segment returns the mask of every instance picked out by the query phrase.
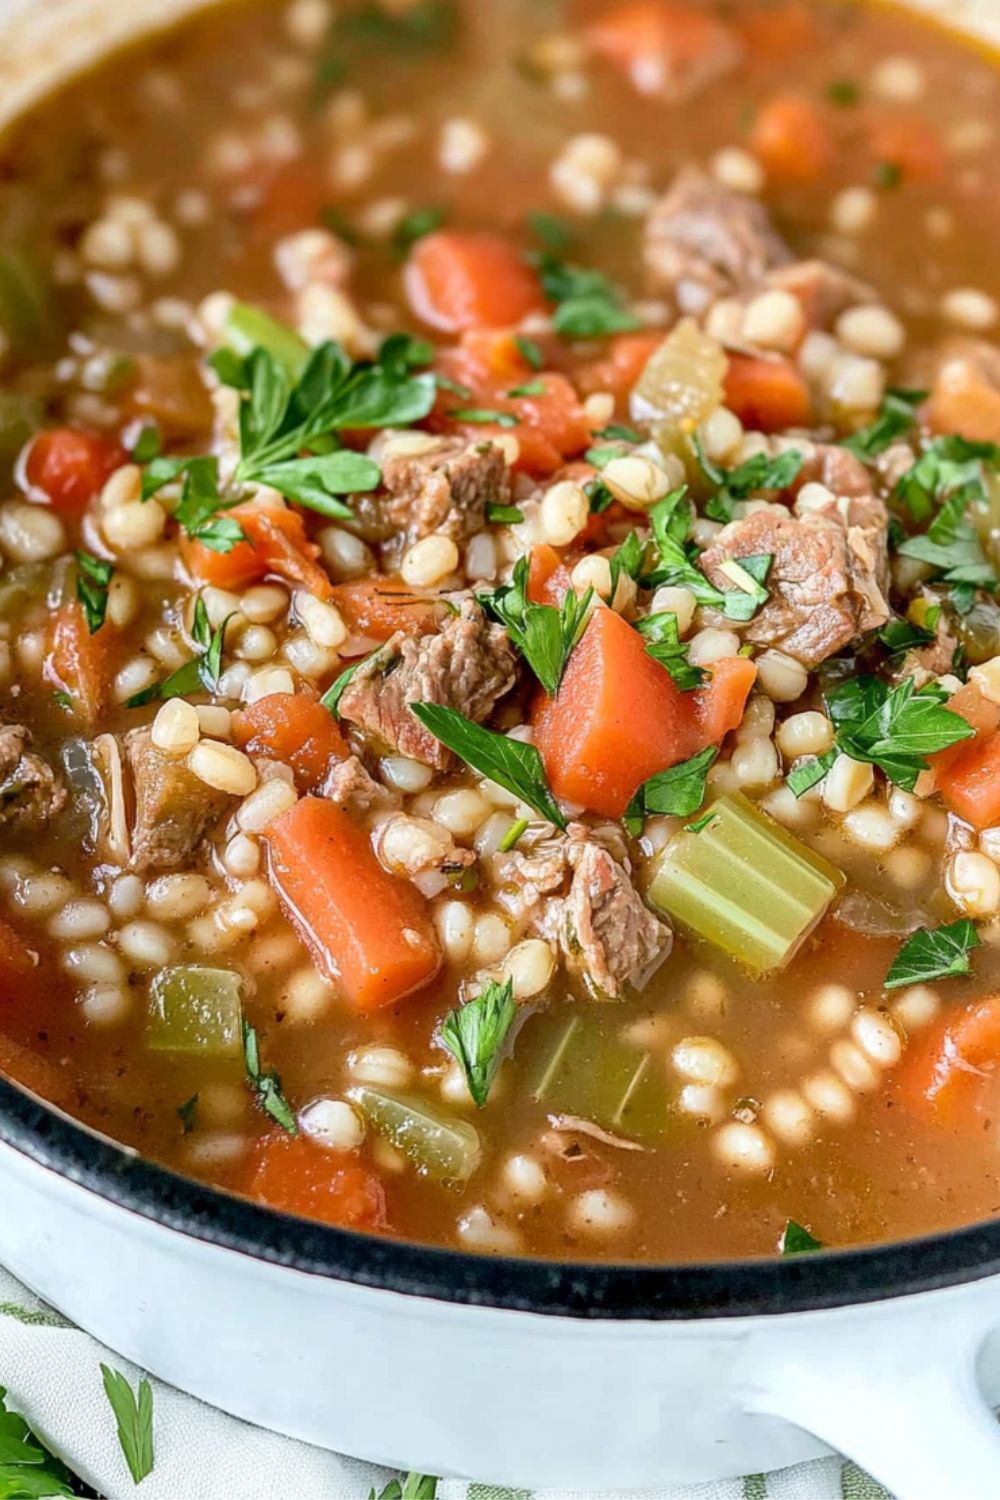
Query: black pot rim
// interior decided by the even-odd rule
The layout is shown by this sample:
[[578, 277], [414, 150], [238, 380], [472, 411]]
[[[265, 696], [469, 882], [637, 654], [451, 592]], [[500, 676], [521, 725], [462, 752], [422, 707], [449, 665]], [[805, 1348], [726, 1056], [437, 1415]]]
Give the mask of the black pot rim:
[[122, 1208], [176, 1232], [278, 1266], [321, 1277], [433, 1300], [546, 1315], [623, 1320], [672, 1320], [763, 1315], [826, 1309], [918, 1293], [1000, 1274], [1000, 1218], [938, 1235], [876, 1247], [716, 1263], [667, 1265], [562, 1262], [476, 1255], [349, 1231], [296, 1218], [203, 1185], [139, 1157], [0, 1078], [0, 1139], [36, 1164]]

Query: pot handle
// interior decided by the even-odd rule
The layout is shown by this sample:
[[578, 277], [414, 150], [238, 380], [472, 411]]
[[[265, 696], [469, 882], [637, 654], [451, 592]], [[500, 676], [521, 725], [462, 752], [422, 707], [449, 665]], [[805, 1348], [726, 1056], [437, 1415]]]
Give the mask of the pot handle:
[[895, 1500], [973, 1500], [1000, 1495], [1000, 1423], [982, 1395], [976, 1371], [978, 1351], [989, 1329], [983, 1316], [964, 1327], [941, 1308], [936, 1318], [919, 1316], [911, 1305], [910, 1316], [887, 1321], [877, 1316], [821, 1328], [814, 1320], [804, 1339], [802, 1330], [768, 1340], [743, 1384], [745, 1409], [792, 1422], [847, 1457], [887, 1488]]

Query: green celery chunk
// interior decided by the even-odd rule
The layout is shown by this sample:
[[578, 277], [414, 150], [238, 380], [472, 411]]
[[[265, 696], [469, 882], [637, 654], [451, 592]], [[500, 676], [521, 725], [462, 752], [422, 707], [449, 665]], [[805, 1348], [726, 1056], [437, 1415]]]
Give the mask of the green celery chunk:
[[721, 798], [698, 819], [701, 832], [683, 831], [676, 835], [657, 858], [647, 894], [651, 905], [688, 930], [722, 949], [758, 977], [785, 966], [823, 916], [845, 881], [843, 873], [812, 851], [738, 793]]
[[151, 985], [145, 1044], [151, 1050], [234, 1058], [241, 1054], [241, 978], [231, 970], [194, 966], [179, 966], [159, 970]]
[[43, 422], [43, 411], [40, 403], [32, 397], [12, 391], [0, 392], [0, 465], [5, 475], [29, 440], [40, 428]]
[[551, 1113], [575, 1116], [591, 1122], [612, 1133], [635, 1138], [662, 1137], [671, 1123], [665, 1074], [650, 1053], [623, 1044], [618, 1035], [622, 1020], [607, 1021], [579, 1010], [567, 1020], [564, 1015], [542, 1014], [527, 1023], [519, 1039], [514, 1060], [532, 1098]]
[[309, 358], [310, 348], [294, 331], [249, 303], [235, 302], [230, 309], [222, 330], [222, 343], [240, 357], [245, 358], [257, 347], [264, 348], [295, 380], [300, 376]]
[[0, 325], [8, 346], [18, 358], [37, 358], [47, 349], [51, 349], [65, 332], [51, 278], [45, 265], [32, 250], [19, 245], [8, 245], [0, 249]]
[[418, 1096], [393, 1092], [369, 1086], [358, 1086], [350, 1091], [350, 1096], [360, 1109], [370, 1127], [408, 1158], [423, 1174], [438, 1181], [462, 1183], [470, 1177], [479, 1163], [481, 1152], [479, 1133], [473, 1125], [436, 1108]]

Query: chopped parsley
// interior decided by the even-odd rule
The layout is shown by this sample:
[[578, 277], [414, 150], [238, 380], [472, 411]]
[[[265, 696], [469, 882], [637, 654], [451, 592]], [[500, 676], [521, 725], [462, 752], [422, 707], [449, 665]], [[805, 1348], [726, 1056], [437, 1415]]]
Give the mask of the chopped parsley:
[[681, 486], [652, 507], [649, 513], [659, 565], [642, 579], [643, 586], [649, 588], [665, 585], [685, 587], [693, 593], [698, 603], [720, 610], [733, 620], [744, 623], [750, 620], [769, 596], [765, 584], [773, 559], [770, 553], [730, 560], [728, 575], [735, 586], [725, 591], [715, 588], [697, 566], [698, 550], [686, 542], [694, 514], [685, 486]]
[[199, 655], [184, 664], [160, 682], [138, 692], [126, 700], [125, 708], [137, 708], [154, 701], [187, 696], [204, 691], [216, 693], [221, 674], [225, 632], [232, 615], [227, 616], [212, 633], [203, 600], [200, 596], [196, 601], [191, 637], [204, 648]]
[[513, 338], [516, 348], [530, 368], [535, 371], [540, 371], [544, 365], [544, 357], [541, 349], [535, 341], [523, 335], [518, 334]]
[[130, 455], [133, 462], [143, 466], [159, 456], [162, 450], [161, 438], [158, 428], [154, 425], [148, 424], [143, 426], [134, 443]]
[[390, 247], [393, 257], [398, 260], [404, 260], [415, 243], [441, 226], [446, 219], [446, 210], [439, 206], [429, 206], [409, 212], [398, 223], [390, 239]]
[[543, 211], [535, 211], [528, 216], [528, 225], [531, 231], [548, 251], [556, 253], [565, 252], [574, 242], [576, 237], [573, 229], [566, 221], [553, 214]]
[[748, 622], [767, 601], [770, 596], [765, 584], [774, 560], [773, 554], [755, 554], [725, 560], [719, 564], [719, 569], [736, 587], [725, 592], [723, 606], [725, 614], [737, 622]]
[[196, 1092], [180, 1105], [177, 1109], [177, 1113], [182, 1123], [182, 1128], [185, 1135], [190, 1133], [196, 1128], [199, 1102], [199, 1094]]
[[524, 818], [519, 818], [512, 823], [498, 846], [498, 852], [503, 853], [511, 851], [517, 844], [529, 826], [528, 820]]
[[778, 1241], [778, 1250], [780, 1255], [787, 1256], [813, 1252], [825, 1248], [823, 1242], [818, 1239], [807, 1229], [796, 1221], [789, 1218]]
[[479, 602], [491, 617], [505, 626], [512, 642], [524, 658], [549, 696], [557, 692], [569, 658], [585, 631], [594, 590], [581, 597], [569, 588], [560, 605], [537, 604], [528, 599], [529, 562], [527, 557], [521, 557], [514, 567], [511, 584], [503, 585], [491, 594], [479, 596]]
[[906, 618], [893, 618], [878, 633], [878, 639], [891, 656], [900, 656], [910, 651], [933, 643], [936, 639], [933, 627], [940, 613], [940, 605], [932, 605], [927, 611], [927, 627], [914, 623]]
[[623, 294], [600, 271], [581, 267], [562, 261], [551, 251], [546, 250], [528, 257], [538, 270], [543, 292], [547, 299], [556, 304], [552, 327], [559, 335], [571, 338], [596, 338], [615, 333], [633, 331], [641, 326], [639, 320], [625, 309]]
[[917, 409], [927, 397], [928, 391], [912, 389], [895, 388], [887, 391], [874, 423], [860, 429], [842, 441], [841, 445], [863, 461], [869, 461], [881, 454], [894, 442], [908, 434], [918, 421]]
[[149, 1379], [141, 1378], [135, 1393], [124, 1375], [102, 1363], [100, 1367], [106, 1396], [116, 1419], [119, 1443], [134, 1483], [138, 1486], [154, 1469], [153, 1425], [153, 1394]]
[[463, 423], [476, 425], [483, 424], [494, 424], [506, 428], [516, 427], [521, 419], [514, 413], [487, 408], [455, 408], [448, 411], [448, 416], [454, 420]]
[[0, 1496], [16, 1500], [20, 1497], [71, 1497], [78, 1492], [72, 1481], [72, 1476], [64, 1464], [47, 1449], [40, 1438], [23, 1417], [7, 1408], [7, 1389], [0, 1385]]
[[506, 392], [507, 397], [512, 399], [545, 395], [549, 389], [543, 380], [533, 380], [512, 388]]
[[883, 987], [890, 989], [941, 978], [967, 976], [971, 971], [970, 952], [982, 945], [972, 921], [964, 918], [934, 929], [920, 928], [903, 943], [886, 976]]
[[283, 1094], [279, 1075], [274, 1069], [263, 1070], [261, 1066], [257, 1031], [247, 1020], [245, 1016], [241, 1016], [241, 1030], [246, 1079], [262, 1109], [290, 1136], [297, 1136], [299, 1132], [294, 1112]]
[[517, 1012], [511, 978], [501, 984], [489, 979], [480, 995], [447, 1014], [441, 1026], [440, 1041], [461, 1066], [471, 1095], [477, 1107], [482, 1108], [486, 1103], [503, 1055], [503, 1049]]
[[946, 499], [924, 534], [905, 539], [896, 547], [899, 554], [927, 564], [932, 568], [934, 578], [952, 585], [952, 599], [958, 613], [967, 613], [973, 602], [976, 588], [994, 591], [997, 586], [996, 573], [984, 554], [978, 532], [965, 518], [965, 510], [977, 494], [974, 483], [965, 483]]
[[611, 577], [611, 586], [610, 599], [613, 603], [616, 595], [619, 581], [623, 575], [635, 580], [639, 579], [645, 560], [646, 544], [636, 531], [631, 531], [617, 548], [609, 560]]
[[603, 441], [617, 441], [634, 444], [641, 444], [644, 440], [643, 434], [636, 429], [625, 424], [613, 423], [595, 432], [594, 436]]
[[705, 513], [710, 519], [725, 523], [733, 519], [735, 503], [762, 491], [783, 491], [795, 482], [804, 461], [801, 452], [790, 448], [773, 459], [766, 453], [755, 454], [735, 469], [728, 470], [710, 461], [706, 455], [700, 439], [696, 436], [693, 440], [699, 465], [704, 475], [715, 488], [705, 507]]
[[716, 815], [715, 811], [710, 811], [698, 819], [686, 825], [684, 830], [693, 834], [698, 834], [705, 830], [715, 819]]
[[689, 662], [690, 643], [681, 640], [677, 614], [666, 609], [635, 621], [635, 626], [646, 642], [647, 653], [668, 671], [676, 685], [683, 691], [693, 690], [703, 683], [707, 675], [704, 669]]
[[547, 781], [541, 755], [534, 745], [494, 732], [474, 723], [458, 711], [439, 704], [424, 702], [409, 704], [411, 711], [431, 734], [472, 768], [512, 793], [531, 807], [544, 819], [565, 831], [566, 820], [553, 797]]
[[[370, 654], [355, 661], [340, 674], [322, 696], [320, 701], [331, 713], [335, 719], [340, 720], [339, 705], [343, 695], [354, 676], [363, 666], [374, 663], [386, 653], [383, 645]], [[383, 663], [383, 667], [388, 667], [389, 663], [388, 659]]]
[[488, 523], [506, 525], [514, 525], [524, 520], [523, 513], [517, 506], [490, 502], [485, 506], [485, 516]]
[[76, 595], [83, 609], [89, 633], [94, 634], [105, 622], [109, 588], [114, 572], [113, 564], [84, 550], [77, 550], [75, 556], [77, 564], [76, 585]]
[[828, 101], [838, 107], [843, 108], [849, 108], [855, 106], [859, 103], [861, 95], [859, 86], [855, 80], [848, 78], [838, 78], [830, 81], [826, 87], [825, 94]]
[[872, 173], [872, 180], [875, 187], [885, 190], [890, 190], [899, 187], [902, 183], [904, 174], [902, 166], [897, 162], [886, 160], [875, 164]]
[[972, 501], [983, 502], [987, 499], [985, 484], [985, 469], [996, 470], [1000, 465], [1000, 449], [990, 442], [972, 442], [956, 434], [935, 439], [927, 444], [919, 458], [897, 483], [895, 495], [906, 507], [913, 520], [919, 522], [928, 520], [939, 506], [959, 493], [964, 496], [963, 509]]
[[707, 774], [718, 753], [718, 746], [709, 746], [689, 759], [656, 774], [640, 786], [628, 805], [623, 820], [628, 831], [636, 836], [640, 832], [643, 817], [652, 814], [665, 814], [675, 816], [687, 816], [698, 811], [704, 802]]

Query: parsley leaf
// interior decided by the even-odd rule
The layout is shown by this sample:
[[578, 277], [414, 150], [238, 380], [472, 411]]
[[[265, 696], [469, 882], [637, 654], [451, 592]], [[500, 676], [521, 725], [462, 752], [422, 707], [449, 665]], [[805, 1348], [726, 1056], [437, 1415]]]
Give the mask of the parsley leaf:
[[537, 342], [519, 334], [514, 337], [515, 345], [522, 357], [533, 371], [541, 371], [544, 365], [544, 357], [541, 349]]
[[260, 1061], [258, 1036], [255, 1028], [241, 1014], [241, 1032], [246, 1078], [262, 1109], [290, 1136], [297, 1136], [299, 1132], [294, 1112], [283, 1094], [279, 1075], [274, 1069], [262, 1070]]
[[549, 250], [529, 256], [529, 261], [537, 267], [545, 299], [557, 304], [553, 319], [553, 329], [560, 335], [573, 338], [596, 338], [615, 333], [633, 331], [641, 327], [639, 319], [624, 309], [622, 293], [599, 271], [581, 267], [562, 261]]
[[535, 746], [489, 730], [473, 722], [456, 710], [437, 704], [424, 702], [409, 704], [411, 711], [430, 733], [476, 771], [505, 788], [530, 806], [544, 819], [565, 830], [566, 820], [554, 799], [547, 782], [541, 755]]
[[517, 1007], [513, 997], [513, 982], [508, 978], [502, 985], [490, 979], [481, 994], [448, 1014], [442, 1024], [440, 1034], [442, 1043], [462, 1067], [470, 1093], [477, 1107], [481, 1108], [486, 1104], [491, 1087], [502, 1058], [502, 1050], [516, 1015]]
[[469, 424], [495, 424], [505, 428], [516, 427], [521, 419], [514, 413], [487, 408], [456, 408], [451, 410], [446, 414], [454, 420]]
[[713, 586], [695, 564], [698, 551], [685, 545], [693, 518], [693, 507], [687, 496], [687, 486], [682, 486], [669, 494], [648, 511], [654, 540], [659, 556], [659, 566], [642, 580], [644, 587], [654, 588], [664, 584], [689, 588], [699, 603], [721, 609], [725, 606], [725, 595]]
[[786, 779], [787, 784], [798, 799], [825, 777], [837, 758], [838, 752], [836, 748], [832, 748], [819, 756], [808, 757], [790, 771]]
[[377, 1497], [374, 1488], [370, 1490], [368, 1500], [435, 1500], [438, 1479], [410, 1471], [405, 1477], [402, 1483], [397, 1479], [390, 1481]]
[[842, 441], [841, 445], [862, 460], [867, 461], [876, 457], [886, 450], [893, 442], [909, 433], [918, 420], [916, 408], [927, 398], [928, 392], [923, 390], [896, 388], [887, 391], [874, 422], [868, 426], [860, 429]]
[[690, 643], [681, 640], [677, 614], [667, 609], [635, 621], [635, 627], [645, 639], [647, 653], [668, 671], [676, 685], [683, 691], [693, 690], [703, 683], [707, 675], [704, 669], [690, 663], [688, 659]]
[[[184, 482], [181, 499], [174, 512], [174, 517], [188, 535], [215, 552], [226, 553], [246, 537], [238, 522], [223, 512], [236, 501], [222, 497], [219, 487], [217, 458], [207, 456], [184, 461]], [[147, 476], [155, 466], [150, 465]], [[172, 465], [177, 461], [165, 460]]]
[[904, 942], [892, 963], [884, 982], [885, 989], [892, 989], [928, 980], [969, 975], [971, 966], [969, 953], [981, 945], [981, 941], [971, 920], [964, 918], [934, 929], [920, 928]]
[[536, 211], [528, 215], [528, 226], [539, 241], [551, 252], [559, 252], [567, 250], [573, 243], [576, 237], [572, 228], [567, 222], [552, 214], [544, 211]]
[[601, 440], [618, 441], [635, 444], [641, 444], [644, 440], [643, 434], [633, 427], [618, 423], [613, 423], [595, 432], [594, 436]]
[[[936, 638], [933, 629], [927, 629], [904, 618], [893, 618], [878, 633], [878, 639], [886, 649], [890, 656], [900, 656], [912, 649], [916, 649], [933, 643]], [[940, 609], [937, 605], [931, 609]]]
[[957, 435], [951, 435], [938, 438], [929, 443], [914, 464], [898, 481], [895, 494], [906, 506], [913, 519], [918, 522], [926, 520], [933, 514], [936, 507], [956, 491], [968, 491], [966, 502], [986, 499], [984, 468], [996, 469], [1000, 460], [1000, 449], [990, 442], [972, 442]]
[[0, 1496], [5, 1500], [39, 1500], [43, 1497], [70, 1497], [78, 1491], [72, 1485], [72, 1477], [62, 1462], [46, 1449], [42, 1442], [23, 1417], [7, 1409], [7, 1390], [0, 1385]]
[[835, 727], [837, 748], [853, 758], [879, 767], [891, 782], [911, 792], [921, 771], [928, 769], [927, 756], [973, 736], [974, 731], [964, 718], [945, 707], [946, 693], [932, 684], [917, 692], [911, 677], [891, 688], [874, 677], [862, 676], [842, 683], [827, 695], [827, 705]]
[[161, 452], [161, 438], [159, 430], [155, 425], [147, 424], [142, 427], [133, 445], [130, 456], [133, 462], [139, 465], [143, 465], [158, 457]]
[[727, 617], [739, 622], [748, 622], [766, 602], [770, 596], [765, 584], [774, 560], [773, 554], [758, 554], [725, 559], [718, 568], [736, 587], [724, 593], [722, 607]]
[[105, 620], [107, 607], [109, 586], [114, 572], [113, 564], [83, 550], [77, 550], [75, 556], [77, 564], [76, 587], [76, 596], [83, 608], [89, 633], [93, 634], [100, 629]]
[[153, 1432], [153, 1393], [148, 1379], [142, 1378], [135, 1394], [124, 1375], [102, 1363], [100, 1366], [105, 1393], [116, 1419], [119, 1442], [133, 1481], [137, 1485], [152, 1472], [154, 1465]]
[[512, 641], [549, 695], [554, 695], [557, 691], [570, 656], [585, 630], [593, 597], [593, 589], [580, 598], [571, 588], [567, 591], [560, 605], [537, 604], [527, 599], [529, 564], [527, 557], [521, 557], [515, 566], [511, 583], [500, 587], [491, 594], [479, 596], [479, 601], [490, 616], [505, 626]]
[[391, 237], [390, 248], [395, 259], [404, 260], [415, 243], [441, 226], [446, 218], [446, 210], [439, 206], [429, 206], [409, 212], [398, 223]]
[[634, 580], [638, 580], [644, 564], [646, 549], [646, 542], [640, 538], [638, 531], [631, 531], [616, 549], [609, 561], [611, 577], [611, 590], [610, 599], [614, 601], [620, 577], [624, 575]]
[[626, 828], [635, 835], [641, 831], [641, 819], [650, 814], [666, 814], [674, 816], [687, 816], [698, 811], [704, 802], [707, 774], [718, 753], [718, 746], [709, 746], [689, 759], [654, 775], [640, 786], [630, 802], [624, 816]]
[[341, 673], [322, 696], [320, 701], [331, 713], [335, 719], [340, 720], [339, 703], [350, 682], [362, 666], [373, 663], [386, 653], [383, 645], [367, 656], [359, 658]]
[[199, 1094], [196, 1092], [181, 1104], [177, 1109], [177, 1113], [182, 1123], [182, 1128], [185, 1135], [190, 1133], [196, 1128], [199, 1102]]
[[[185, 663], [160, 682], [138, 692], [127, 699], [124, 706], [128, 708], [140, 707], [152, 701], [188, 696], [203, 691], [216, 693], [222, 668], [222, 657], [225, 632], [232, 615], [228, 615], [212, 634], [200, 655]], [[198, 645], [203, 643], [207, 626], [207, 613], [200, 598], [196, 604], [192, 633]]]
[[533, 380], [511, 388], [506, 393], [507, 397], [512, 399], [517, 398], [545, 395], [549, 389], [543, 380]]
[[813, 1236], [810, 1231], [792, 1219], [788, 1219], [779, 1241], [778, 1249], [781, 1256], [787, 1256], [813, 1252], [825, 1248], [822, 1241]]
[[773, 459], [766, 453], [755, 454], [735, 469], [728, 470], [707, 459], [701, 440], [695, 435], [694, 444], [699, 465], [704, 475], [717, 489], [706, 504], [705, 513], [710, 519], [726, 523], [733, 519], [734, 504], [762, 490], [781, 491], [786, 489], [795, 481], [802, 467], [803, 457], [800, 451], [790, 448]]
[[[975, 482], [964, 483], [946, 499], [924, 534], [908, 538], [898, 545], [898, 553], [925, 563], [933, 568], [935, 577], [953, 585], [966, 587], [969, 592], [969, 608], [975, 588], [994, 590], [997, 585], [997, 578], [983, 551], [978, 532], [963, 518], [966, 507], [979, 496]], [[959, 607], [959, 614], [968, 611]]]

